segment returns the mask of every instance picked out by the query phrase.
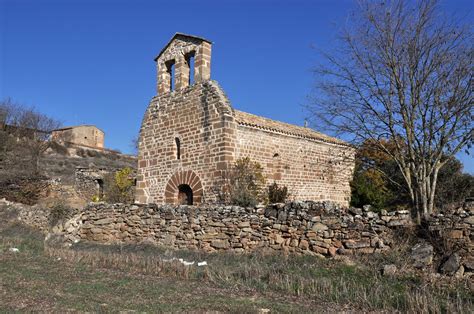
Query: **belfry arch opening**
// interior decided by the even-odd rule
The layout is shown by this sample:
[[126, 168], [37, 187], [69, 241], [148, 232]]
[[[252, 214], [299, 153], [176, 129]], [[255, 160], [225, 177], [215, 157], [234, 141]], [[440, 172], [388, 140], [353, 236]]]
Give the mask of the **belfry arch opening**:
[[181, 205], [193, 205], [193, 192], [190, 186], [186, 184], [182, 184], [178, 186], [178, 203]]

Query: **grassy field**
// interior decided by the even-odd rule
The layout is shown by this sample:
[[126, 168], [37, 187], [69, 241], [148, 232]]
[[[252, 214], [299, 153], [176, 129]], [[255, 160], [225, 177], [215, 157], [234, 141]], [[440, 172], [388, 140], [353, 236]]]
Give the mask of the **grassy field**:
[[[419, 276], [406, 274], [395, 277], [383, 277], [379, 274], [378, 265], [395, 258], [391, 256], [380, 256], [372, 259], [362, 258], [354, 263], [324, 259], [308, 256], [208, 254], [183, 251], [172, 251], [147, 245], [105, 246], [81, 243], [70, 249], [49, 246], [45, 248], [42, 235], [32, 230], [12, 222], [8, 215], [1, 215], [0, 230], [0, 312], [22, 311], [69, 312], [81, 311], [106, 312], [128, 311], [151, 312], [230, 312], [249, 313], [282, 312], [397, 311], [416, 312], [473, 312], [473, 295], [464, 281], [437, 283]], [[178, 261], [170, 261], [171, 257], [182, 258], [188, 261], [207, 261], [208, 266], [185, 266]], [[11, 247], [19, 248], [19, 252], [8, 252]]]

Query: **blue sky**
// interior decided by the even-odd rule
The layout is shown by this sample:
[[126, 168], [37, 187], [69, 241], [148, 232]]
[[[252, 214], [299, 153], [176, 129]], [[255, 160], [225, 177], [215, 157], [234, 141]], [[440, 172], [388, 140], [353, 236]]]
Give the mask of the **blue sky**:
[[[131, 152], [131, 140], [138, 132], [143, 114], [149, 101], [156, 92], [156, 71], [153, 59], [176, 31], [206, 37], [213, 42], [211, 77], [223, 87], [235, 108], [271, 118], [300, 125], [304, 123], [305, 113], [302, 108], [314, 82], [311, 69], [320, 61], [312, 46], [330, 50], [338, 30], [344, 23], [349, 12], [354, 7], [354, 1], [347, 0], [293, 1], [221, 1], [71, 0], [0, 0], [0, 99], [10, 97], [19, 102], [34, 106], [39, 110], [62, 121], [65, 125], [94, 124], [106, 131], [106, 146], [126, 152]], [[473, 0], [445, 1], [441, 3], [446, 11], [467, 14], [472, 22]], [[474, 174], [474, 162], [472, 157], [460, 155], [467, 171]]]

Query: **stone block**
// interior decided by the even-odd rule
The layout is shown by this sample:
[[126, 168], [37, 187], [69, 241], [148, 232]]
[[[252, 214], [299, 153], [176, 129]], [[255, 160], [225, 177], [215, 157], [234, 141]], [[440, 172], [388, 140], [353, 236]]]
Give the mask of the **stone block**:
[[455, 239], [459, 239], [463, 238], [463, 230], [452, 230], [450, 231], [449, 231], [447, 235], [448, 235], [449, 238]]
[[318, 222], [313, 225], [311, 229], [316, 232], [320, 232], [328, 230], [328, 226], [322, 223], [320, 223]]
[[230, 245], [228, 240], [213, 240], [211, 241], [211, 245], [213, 248], [220, 249], [227, 249], [231, 246]]
[[115, 218], [104, 218], [102, 219], [97, 220], [93, 223], [96, 225], [100, 225], [107, 224], [111, 223], [115, 221]]

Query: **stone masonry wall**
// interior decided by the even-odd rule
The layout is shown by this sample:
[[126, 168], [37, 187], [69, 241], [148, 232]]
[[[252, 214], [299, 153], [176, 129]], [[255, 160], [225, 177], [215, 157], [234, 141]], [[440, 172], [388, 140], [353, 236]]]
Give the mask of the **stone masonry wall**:
[[[135, 205], [92, 203], [81, 211], [77, 210], [68, 212], [66, 217], [53, 227], [51, 225], [50, 212], [37, 206], [29, 206], [0, 200], [0, 210], [4, 210], [5, 206], [19, 211], [18, 219], [22, 222], [39, 229], [46, 233], [61, 234], [68, 243], [85, 240], [103, 243], [135, 243], [146, 242], [178, 249], [198, 249], [210, 252], [228, 250], [236, 252], [250, 252], [256, 250], [266, 250], [298, 253], [303, 254], [321, 254], [329, 256], [337, 254], [371, 253], [389, 250], [395, 242], [392, 237], [394, 228], [412, 227], [412, 223], [407, 211], [387, 212], [383, 210], [380, 214], [355, 208], [344, 209], [327, 202], [293, 202], [285, 204], [270, 205], [265, 208], [244, 208], [232, 206], [205, 206]], [[474, 206], [452, 213], [436, 214], [424, 221], [425, 230], [429, 230], [432, 241], [450, 252], [439, 252], [443, 255], [454, 252], [469, 259], [473, 257], [474, 217]]]
[[[145, 115], [140, 133], [136, 200], [141, 203], [176, 203], [177, 189], [180, 184], [187, 184], [193, 189], [194, 203], [211, 202], [216, 198], [212, 193], [212, 188], [218, 185], [228, 161], [232, 161], [235, 147], [235, 123], [231, 114], [231, 108], [225, 95], [216, 82], [208, 81], [204, 83], [197, 83], [192, 86], [175, 91], [153, 99]], [[176, 138], [180, 143], [180, 157], [178, 160]]]
[[460, 208], [455, 211], [448, 214], [446, 213], [435, 213], [424, 222], [424, 226], [429, 233], [429, 236], [433, 237], [434, 241], [438, 241], [442, 242], [444, 248], [452, 252], [458, 252], [460, 255], [474, 257], [474, 203], [470, 202], [465, 204], [463, 208]]
[[[289, 188], [291, 200], [328, 200], [348, 206], [350, 194], [349, 184], [353, 169], [353, 149], [342, 141], [311, 130], [243, 113], [233, 108], [221, 87], [214, 81], [210, 80], [211, 54], [211, 42], [203, 38], [177, 33], [155, 59], [158, 71], [157, 84], [158, 95], [152, 99], [145, 113], [140, 132], [138, 162], [137, 185], [135, 199], [138, 203], [183, 204], [215, 203], [218, 199], [228, 171], [238, 158], [249, 157], [262, 165], [268, 184], [276, 182]], [[194, 81], [190, 79], [192, 60], [194, 57]]]
[[266, 208], [254, 209], [231, 206], [208, 207], [156, 205], [130, 205], [92, 204], [65, 226], [66, 236], [70, 241], [86, 240], [107, 243], [127, 243], [148, 242], [180, 249], [197, 249], [210, 252], [224, 250], [231, 250], [237, 252], [248, 252], [260, 249], [266, 249], [307, 254], [320, 254], [327, 255], [378, 252], [389, 249], [391, 241], [391, 227], [411, 225], [409, 214], [405, 211], [394, 212], [380, 216], [376, 213], [354, 209], [347, 211], [329, 203], [313, 202], [292, 202], [294, 203], [272, 205]]
[[268, 184], [275, 182], [288, 187], [290, 199], [299, 200], [328, 200], [348, 206], [351, 192], [349, 182], [351, 181], [354, 163], [352, 150], [346, 146], [328, 143], [316, 142], [310, 139], [302, 139], [267, 131], [239, 125], [237, 132], [238, 145], [236, 147], [236, 158], [249, 157], [254, 161], [259, 162], [263, 167]]

